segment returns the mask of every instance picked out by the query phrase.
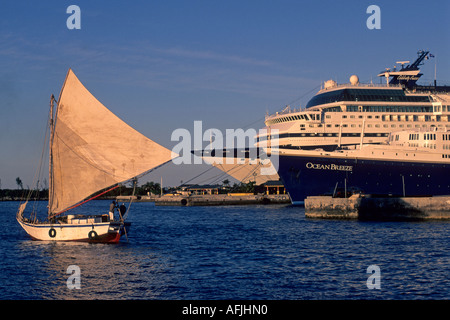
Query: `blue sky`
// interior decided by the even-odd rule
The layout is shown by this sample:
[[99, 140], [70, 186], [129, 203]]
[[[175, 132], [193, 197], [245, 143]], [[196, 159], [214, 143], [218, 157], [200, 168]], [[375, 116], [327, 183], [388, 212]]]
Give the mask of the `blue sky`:
[[[210, 1], [17, 1], [3, 0], [0, 6], [0, 177], [3, 188], [16, 188], [15, 178], [20, 176], [25, 185], [32, 185], [33, 176], [40, 154], [50, 95], [58, 95], [69, 67], [98, 99], [112, 111], [143, 134], [170, 149], [177, 143], [170, 141], [172, 131], [178, 128], [193, 129], [194, 120], [202, 120], [204, 129], [246, 128], [249, 124], [256, 129], [261, 128], [266, 111], [272, 113], [291, 103], [293, 107], [304, 106], [322, 82], [331, 78], [346, 83], [351, 75], [356, 73], [362, 82], [377, 81], [378, 72], [400, 60], [415, 60], [417, 49], [429, 49], [437, 58], [429, 61], [422, 69], [424, 82], [433, 82], [435, 61], [438, 67], [437, 80], [450, 84], [450, 23], [450, 2], [446, 1], [276, 1]], [[206, 167], [197, 165], [186, 168], [170, 166], [151, 174], [148, 179], [158, 181], [162, 175], [166, 185], [175, 185], [203, 171]], [[381, 30], [370, 30], [366, 27], [367, 7], [373, 3], [381, 8]], [[77, 4], [81, 10], [81, 30], [69, 30], [66, 26], [67, 6]]]

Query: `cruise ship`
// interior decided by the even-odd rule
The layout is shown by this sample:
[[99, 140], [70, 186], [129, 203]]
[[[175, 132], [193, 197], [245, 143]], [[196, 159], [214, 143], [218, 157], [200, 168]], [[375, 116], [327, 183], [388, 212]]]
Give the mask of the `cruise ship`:
[[301, 110], [292, 109], [288, 106], [283, 111], [266, 116], [265, 123], [266, 134], [257, 136], [257, 144], [270, 144], [270, 139], [276, 139], [280, 148], [289, 149], [311, 149], [320, 148], [330, 151], [343, 146], [353, 146], [361, 144], [379, 144], [384, 142], [392, 131], [402, 130], [440, 128], [450, 128], [450, 86], [437, 86], [435, 80], [434, 85], [424, 86], [416, 83], [422, 75], [419, 67], [433, 55], [428, 51], [419, 50], [417, 59], [412, 63], [408, 61], [397, 61], [400, 66], [380, 72], [378, 76], [384, 78], [381, 84], [361, 84], [357, 75], [350, 76], [350, 83], [344, 84], [338, 84], [333, 80], [326, 81], [321, 89], [307, 104], [305, 109]]
[[[325, 151], [331, 151], [342, 148], [357, 149], [366, 144], [384, 145], [391, 133], [397, 131], [450, 129], [450, 86], [438, 86], [435, 80], [433, 85], [420, 85], [416, 83], [421, 77], [420, 67], [424, 61], [434, 57], [429, 51], [420, 50], [414, 63], [407, 61], [397, 61], [398, 67], [383, 70], [378, 75], [384, 83], [376, 84], [372, 83], [362, 84], [356, 75], [352, 75], [348, 84], [338, 84], [332, 80], [326, 81], [320, 91], [311, 99], [303, 110], [297, 110], [286, 107], [283, 111], [266, 116], [263, 134], [257, 135], [255, 147], [259, 150], [253, 153], [248, 150], [234, 150], [236, 162], [217, 167], [227, 173], [233, 173], [235, 178], [242, 181], [252, 181], [277, 180], [280, 176], [289, 192], [292, 171], [298, 166], [290, 161], [281, 161], [274, 166], [280, 172], [260, 177], [260, 158], [250, 162], [249, 154], [256, 154], [262, 150], [269, 149], [269, 156], [273, 147], [278, 148], [281, 156], [290, 152], [319, 149]], [[302, 178], [302, 183], [312, 189], [316, 181]], [[204, 150], [203, 157], [208, 163], [212, 163], [210, 151]], [[304, 194], [302, 190], [293, 202], [303, 201], [303, 196], [312, 194]], [[293, 196], [298, 188], [295, 182]], [[223, 155], [233, 151], [225, 150]]]
[[361, 145], [355, 149], [340, 148], [333, 151], [315, 150], [279, 149], [279, 167], [278, 172], [291, 198], [292, 204], [302, 204], [306, 197], [327, 194], [336, 195], [338, 189], [346, 195], [349, 191], [377, 195], [402, 196], [425, 196], [450, 195], [450, 129], [436, 127], [429, 130], [421, 128], [417, 129], [392, 132], [385, 144], [367, 144]]

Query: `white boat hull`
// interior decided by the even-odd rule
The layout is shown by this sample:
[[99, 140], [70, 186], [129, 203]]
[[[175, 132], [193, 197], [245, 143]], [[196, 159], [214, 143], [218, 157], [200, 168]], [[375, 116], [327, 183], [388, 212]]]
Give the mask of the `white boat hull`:
[[18, 222], [22, 227], [34, 240], [51, 241], [73, 241], [90, 242], [113, 243], [119, 242], [121, 234], [121, 224], [117, 222], [96, 222], [81, 224], [55, 223], [31, 223], [17, 217]]

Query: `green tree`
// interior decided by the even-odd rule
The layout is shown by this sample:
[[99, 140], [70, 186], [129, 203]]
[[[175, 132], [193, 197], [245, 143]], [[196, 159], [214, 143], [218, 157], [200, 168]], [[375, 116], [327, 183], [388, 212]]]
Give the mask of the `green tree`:
[[21, 190], [23, 190], [23, 183], [21, 179], [19, 178], [21, 177], [17, 177], [16, 179], [16, 183]]
[[159, 183], [152, 182], [148, 182], [141, 186], [142, 193], [146, 193], [145, 194], [148, 192], [155, 194], [160, 194], [161, 192], [161, 187]]

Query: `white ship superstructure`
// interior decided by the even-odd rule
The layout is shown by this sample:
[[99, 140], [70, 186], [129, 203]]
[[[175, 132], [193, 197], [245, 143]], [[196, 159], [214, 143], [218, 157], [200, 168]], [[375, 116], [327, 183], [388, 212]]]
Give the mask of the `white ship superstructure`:
[[[421, 75], [419, 68], [423, 60], [429, 57], [429, 51], [418, 51], [419, 56], [415, 62], [410, 65], [403, 66], [410, 61], [398, 61], [402, 66], [400, 70], [388, 70], [381, 72], [378, 76], [386, 78], [386, 83], [380, 84], [362, 84], [356, 75], [351, 76], [349, 84], [338, 84], [332, 80], [325, 82], [322, 89], [309, 101], [305, 109], [301, 110], [293, 110], [288, 106], [281, 112], [266, 117], [265, 122], [267, 134], [258, 136], [258, 143], [266, 140], [278, 139], [279, 148], [294, 149], [309, 149], [322, 148], [326, 150], [332, 150], [340, 146], [354, 146], [362, 144], [379, 144], [386, 140], [391, 131], [420, 129], [443, 128], [450, 128], [450, 87], [433, 85], [429, 86], [422, 86], [415, 84]], [[273, 134], [278, 131], [278, 136]]]

